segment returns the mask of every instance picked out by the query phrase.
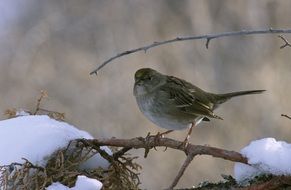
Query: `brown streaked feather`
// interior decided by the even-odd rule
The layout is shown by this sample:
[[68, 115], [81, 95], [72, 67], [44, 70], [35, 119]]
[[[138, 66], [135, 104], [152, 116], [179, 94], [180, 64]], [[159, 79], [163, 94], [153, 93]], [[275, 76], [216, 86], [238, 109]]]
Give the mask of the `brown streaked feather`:
[[[175, 77], [169, 77], [168, 82], [167, 80], [167, 85], [161, 87], [160, 90], [164, 91], [164, 92], [168, 93], [169, 99], [175, 101], [176, 108], [182, 112], [193, 115], [201, 116], [205, 116], [213, 118], [222, 119], [221, 117], [217, 116], [213, 113], [213, 103], [209, 100], [206, 98], [205, 94], [207, 94], [207, 92], [205, 92], [197, 87], [183, 80], [179, 79]], [[183, 87], [185, 88], [180, 88]]]

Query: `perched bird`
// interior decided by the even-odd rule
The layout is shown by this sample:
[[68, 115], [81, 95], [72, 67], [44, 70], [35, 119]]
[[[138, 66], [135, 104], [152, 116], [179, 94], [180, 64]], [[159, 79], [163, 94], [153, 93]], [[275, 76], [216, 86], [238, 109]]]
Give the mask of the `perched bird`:
[[160, 134], [166, 134], [171, 132], [174, 130], [180, 130], [189, 128], [188, 134], [184, 141], [185, 146], [188, 142], [188, 140], [194, 126], [201, 122], [202, 120], [209, 121], [209, 118], [223, 119], [212, 112], [222, 104], [233, 97], [251, 94], [260, 94], [266, 90], [257, 90], [243, 91], [221, 94], [216, 94], [207, 92], [184, 80], [171, 76], [165, 75], [151, 68], [143, 68], [136, 71], [135, 76], [135, 80], [133, 92], [140, 110], [149, 120], [160, 127], [169, 130]]

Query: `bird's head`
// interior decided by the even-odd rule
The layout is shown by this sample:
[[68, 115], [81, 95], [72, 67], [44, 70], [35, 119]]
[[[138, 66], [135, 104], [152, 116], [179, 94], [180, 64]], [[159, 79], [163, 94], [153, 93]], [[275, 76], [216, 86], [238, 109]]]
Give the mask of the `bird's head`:
[[160, 73], [153, 69], [149, 68], [144, 68], [137, 70], [135, 74], [134, 94], [136, 96], [152, 92], [153, 90], [166, 82], [166, 76]]

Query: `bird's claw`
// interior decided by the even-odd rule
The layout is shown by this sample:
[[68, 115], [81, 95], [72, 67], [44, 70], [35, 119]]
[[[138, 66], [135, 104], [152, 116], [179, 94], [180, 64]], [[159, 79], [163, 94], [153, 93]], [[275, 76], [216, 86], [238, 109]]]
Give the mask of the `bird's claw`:
[[154, 142], [155, 146], [152, 147], [157, 151], [156, 145], [160, 142], [161, 138], [164, 138], [164, 134], [159, 132], [155, 135], [154, 136]]
[[179, 148], [186, 150], [187, 147], [189, 143], [188, 139], [187, 138], [179, 145], [178, 149]]
[[[152, 135], [151, 136], [150, 131], [145, 138], [146, 142], [150, 142], [149, 141], [150, 138], [154, 138], [153, 143], [154, 141], [153, 145], [154, 144], [151, 148], [153, 148], [157, 151], [156, 145], [158, 145], [161, 139], [165, 137], [165, 135], [173, 131], [171, 130], [168, 131], [160, 133], [159, 131], [156, 135]], [[168, 150], [167, 149], [167, 147], [165, 147], [164, 151]]]

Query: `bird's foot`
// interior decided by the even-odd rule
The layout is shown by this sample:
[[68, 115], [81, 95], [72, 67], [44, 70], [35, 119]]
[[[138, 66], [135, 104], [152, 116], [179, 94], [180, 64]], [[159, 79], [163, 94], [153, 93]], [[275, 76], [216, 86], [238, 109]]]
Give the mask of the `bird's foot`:
[[179, 146], [179, 148], [184, 149], [185, 150], [189, 143], [189, 137], [190, 137], [188, 134], [187, 136], [184, 140]]
[[[155, 135], [150, 135], [150, 133], [147, 134], [146, 139], [147, 140], [151, 137], [155, 138], [154, 139], [154, 143], [155, 145], [159, 144], [160, 140], [163, 138], [164, 138], [165, 135], [170, 133], [174, 130], [169, 130], [161, 133], [159, 132]], [[153, 146], [154, 149], [157, 150], [156, 147], [157, 146]], [[168, 148], [166, 147], [164, 151]]]
[[[154, 140], [155, 144], [158, 144], [162, 138], [164, 138], [166, 134], [168, 134], [172, 132], [174, 130], [169, 130], [161, 133], [159, 132], [155, 135]], [[164, 151], [168, 150], [167, 149], [167, 147], [165, 147]], [[155, 146], [154, 148], [156, 150], [157, 150]]]

